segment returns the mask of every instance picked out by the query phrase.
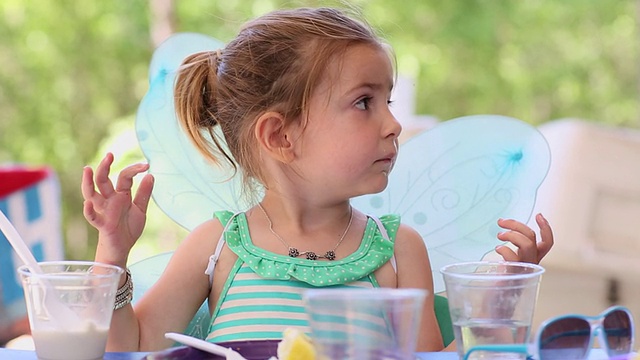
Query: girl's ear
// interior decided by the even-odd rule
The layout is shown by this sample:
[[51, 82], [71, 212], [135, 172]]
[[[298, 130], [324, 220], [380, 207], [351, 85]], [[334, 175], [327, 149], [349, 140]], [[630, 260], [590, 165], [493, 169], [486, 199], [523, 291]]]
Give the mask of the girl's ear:
[[280, 113], [271, 111], [260, 116], [257, 121], [255, 128], [255, 135], [258, 142], [262, 149], [266, 154], [279, 161], [285, 163], [290, 163], [294, 158], [294, 147], [292, 135], [285, 125], [285, 119]]

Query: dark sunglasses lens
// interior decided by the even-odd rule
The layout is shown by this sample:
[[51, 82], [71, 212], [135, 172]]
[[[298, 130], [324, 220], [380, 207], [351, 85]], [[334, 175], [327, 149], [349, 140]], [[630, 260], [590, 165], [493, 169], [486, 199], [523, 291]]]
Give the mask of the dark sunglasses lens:
[[603, 327], [607, 344], [608, 352], [610, 356], [625, 354], [627, 354], [632, 350], [633, 328], [631, 318], [627, 312], [622, 310], [615, 310], [607, 314], [603, 322]]
[[584, 319], [568, 317], [559, 319], [548, 324], [543, 330], [540, 336], [539, 346], [539, 354], [540, 360], [552, 360], [585, 359], [589, 347], [591, 336], [591, 328], [589, 322]]

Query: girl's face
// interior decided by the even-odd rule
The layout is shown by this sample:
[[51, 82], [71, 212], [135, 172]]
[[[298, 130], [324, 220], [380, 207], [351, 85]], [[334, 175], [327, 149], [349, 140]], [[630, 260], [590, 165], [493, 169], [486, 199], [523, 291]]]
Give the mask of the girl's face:
[[298, 155], [293, 165], [317, 194], [321, 196], [330, 196], [338, 200], [365, 194], [381, 192], [387, 185], [388, 177], [396, 158], [398, 149], [398, 138], [402, 127], [389, 110], [391, 92], [393, 85], [393, 69], [388, 55], [383, 49], [369, 45], [359, 44], [349, 47], [342, 58], [337, 58], [327, 70], [321, 82], [311, 97], [309, 107], [309, 120], [296, 147]]

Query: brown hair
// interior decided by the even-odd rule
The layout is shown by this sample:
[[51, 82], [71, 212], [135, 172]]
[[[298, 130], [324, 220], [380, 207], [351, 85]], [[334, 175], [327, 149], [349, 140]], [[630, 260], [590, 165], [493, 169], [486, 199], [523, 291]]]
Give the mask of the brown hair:
[[[288, 125], [297, 119], [306, 123], [309, 98], [332, 59], [341, 54], [353, 43], [363, 43], [381, 47], [387, 47], [366, 23], [349, 16], [340, 10], [329, 8], [300, 8], [271, 12], [245, 24], [237, 36], [221, 50], [196, 53], [185, 59], [177, 77], [175, 87], [175, 104], [179, 120], [189, 137], [204, 156], [219, 165], [221, 158], [231, 164], [235, 170], [241, 169], [245, 190], [252, 189], [255, 180], [264, 184], [264, 179], [255, 150], [254, 126], [258, 117], [268, 111], [276, 111], [283, 115]], [[214, 132], [216, 124], [220, 126], [224, 139]]]

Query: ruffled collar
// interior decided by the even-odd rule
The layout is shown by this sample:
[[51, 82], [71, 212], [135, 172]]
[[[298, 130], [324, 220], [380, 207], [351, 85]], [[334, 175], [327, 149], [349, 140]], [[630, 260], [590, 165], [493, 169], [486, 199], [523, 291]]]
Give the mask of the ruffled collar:
[[395, 234], [400, 222], [399, 215], [386, 215], [380, 218], [387, 231], [389, 239], [385, 239], [372, 219], [368, 219], [363, 238], [359, 247], [356, 251], [345, 258], [333, 261], [317, 261], [291, 257], [270, 252], [255, 246], [251, 241], [246, 217], [244, 213], [240, 213], [232, 219], [225, 233], [225, 240], [232, 251], [248, 266], [257, 274], [263, 278], [289, 280], [293, 278], [313, 286], [328, 286], [349, 283], [360, 279], [372, 273], [388, 261], [393, 255]]

